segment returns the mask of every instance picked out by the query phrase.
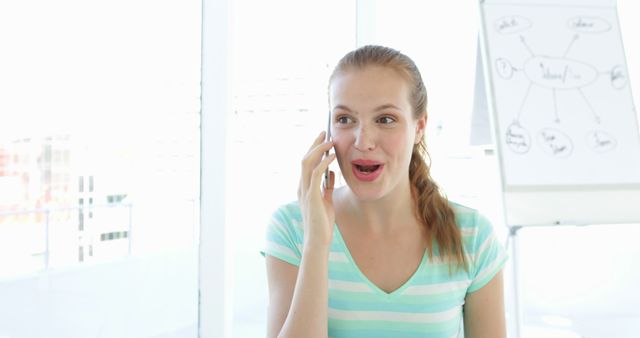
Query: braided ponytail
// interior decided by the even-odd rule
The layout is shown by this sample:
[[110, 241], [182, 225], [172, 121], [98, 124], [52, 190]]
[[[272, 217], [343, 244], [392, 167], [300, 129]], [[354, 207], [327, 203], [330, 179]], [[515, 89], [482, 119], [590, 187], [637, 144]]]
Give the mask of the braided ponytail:
[[416, 217], [426, 228], [428, 244], [427, 248], [429, 257], [433, 257], [433, 242], [437, 244], [440, 257], [445, 258], [449, 261], [450, 267], [454, 266], [458, 268], [463, 267], [466, 271], [468, 267], [466, 257], [464, 253], [461, 234], [456, 222], [454, 212], [447, 200], [441, 193], [437, 185], [430, 176], [429, 167], [426, 162], [428, 155], [424, 139], [414, 146], [409, 168], [412, 195], [415, 205], [414, 210]]

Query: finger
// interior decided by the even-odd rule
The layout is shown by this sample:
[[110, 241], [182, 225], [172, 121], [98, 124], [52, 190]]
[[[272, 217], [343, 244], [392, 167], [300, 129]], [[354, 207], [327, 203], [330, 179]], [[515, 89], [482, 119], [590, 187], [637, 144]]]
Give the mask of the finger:
[[325, 170], [326, 170], [331, 162], [336, 158], [336, 154], [333, 153], [321, 160], [319, 164], [313, 169], [310, 180], [309, 185], [309, 189], [316, 189], [320, 188], [321, 181], [324, 175]]
[[323, 130], [317, 137], [314, 141], [310, 148], [308, 150], [306, 156], [305, 154], [305, 158], [310, 157], [310, 155], [316, 152], [319, 146], [320, 147], [325, 148], [326, 146], [330, 141], [326, 139], [327, 133]]
[[330, 180], [329, 189], [332, 190], [334, 189], [335, 185], [335, 172], [331, 171], [330, 172]]
[[329, 178], [326, 178], [326, 176], [323, 177], [323, 186], [322, 184], [323, 191], [332, 190], [334, 189], [335, 183], [335, 174], [334, 172], [330, 170], [329, 173]]
[[302, 164], [308, 168], [315, 168], [320, 162], [320, 161], [325, 154], [330, 151], [334, 144], [331, 140], [327, 142], [323, 142], [312, 149], [307, 153], [303, 159]]
[[312, 163], [311, 154], [315, 152], [312, 151], [319, 145], [322, 144], [322, 140], [326, 137], [326, 132], [322, 131], [316, 138], [309, 149], [308, 150], [303, 159], [301, 164], [302, 164], [303, 175], [301, 177], [301, 183], [309, 181], [307, 180], [308, 176], [305, 177], [304, 173], [305, 171], [309, 171], [311, 169], [304, 169], [314, 165], [314, 163]]
[[320, 144], [311, 149], [309, 153], [303, 158], [301, 165], [302, 174], [301, 177], [301, 182], [304, 186], [308, 186], [309, 181], [313, 170], [318, 166], [322, 159], [322, 156], [327, 152], [333, 147], [333, 142], [329, 141]]
[[335, 174], [332, 170], [330, 173], [329, 171], [329, 188], [325, 189], [323, 196], [329, 205], [333, 205], [333, 190], [336, 177], [336, 172]]

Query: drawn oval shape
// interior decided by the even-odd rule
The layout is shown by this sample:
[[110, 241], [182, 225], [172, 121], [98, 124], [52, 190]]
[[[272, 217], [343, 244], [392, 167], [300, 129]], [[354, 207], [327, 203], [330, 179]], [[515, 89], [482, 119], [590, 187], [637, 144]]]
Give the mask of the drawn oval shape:
[[573, 143], [569, 137], [565, 134], [557, 129], [549, 128], [545, 128], [538, 133], [538, 140], [540, 145], [545, 152], [551, 156], [557, 158], [565, 158], [571, 155], [573, 148]]
[[505, 34], [511, 34], [521, 32], [527, 30], [532, 27], [532, 22], [528, 19], [524, 17], [520, 16], [504, 16], [494, 21], [494, 27], [498, 33]]
[[505, 142], [511, 151], [520, 154], [524, 154], [528, 152], [531, 146], [530, 136], [527, 130], [523, 128], [517, 123], [512, 123], [507, 129], [505, 137]]
[[610, 73], [610, 78], [612, 86], [616, 89], [620, 89], [624, 88], [627, 84], [627, 78], [625, 70], [621, 65], [617, 65], [612, 68], [612, 69]]
[[590, 65], [582, 62], [564, 58], [557, 58], [542, 56], [534, 56], [525, 62], [524, 67], [524, 72], [529, 79], [534, 83], [547, 88], [554, 89], [575, 89], [589, 85], [597, 79], [598, 73], [597, 69]]
[[595, 17], [578, 16], [573, 18], [569, 19], [567, 23], [570, 29], [580, 33], [589, 33], [594, 34], [607, 32], [611, 29], [611, 25], [605, 20], [601, 18]]
[[514, 70], [513, 66], [512, 66], [508, 60], [501, 58], [499, 58], [495, 60], [494, 65], [495, 69], [499, 76], [505, 79], [509, 79], [513, 76]]

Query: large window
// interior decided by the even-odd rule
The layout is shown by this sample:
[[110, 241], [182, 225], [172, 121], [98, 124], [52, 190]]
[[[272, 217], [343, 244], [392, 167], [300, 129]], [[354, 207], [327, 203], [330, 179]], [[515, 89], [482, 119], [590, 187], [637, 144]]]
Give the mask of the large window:
[[160, 337], [171, 334], [183, 337], [195, 337], [197, 330], [197, 299], [199, 180], [200, 65], [201, 1], [45, 1], [36, 0], [0, 3], [0, 164], [0, 337]]
[[355, 1], [334, 0], [313, 2], [297, 1], [260, 1], [240, 0], [234, 2], [233, 32], [234, 96], [233, 111], [230, 117], [229, 146], [230, 169], [228, 175], [228, 226], [232, 239], [234, 270], [234, 292], [233, 337], [263, 337], [266, 327], [267, 286], [264, 260], [258, 252], [263, 247], [266, 225], [272, 212], [280, 205], [296, 199], [299, 164], [310, 144], [318, 133], [326, 128], [328, 107], [327, 94], [328, 77], [336, 61], [347, 51], [355, 47]]

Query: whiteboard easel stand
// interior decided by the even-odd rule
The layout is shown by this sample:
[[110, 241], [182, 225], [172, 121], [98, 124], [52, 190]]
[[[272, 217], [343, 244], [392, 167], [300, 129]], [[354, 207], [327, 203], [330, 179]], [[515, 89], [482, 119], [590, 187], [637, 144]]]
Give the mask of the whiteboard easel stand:
[[518, 247], [517, 242], [518, 240], [517, 235], [519, 230], [523, 228], [523, 226], [517, 225], [507, 226], [509, 230], [505, 248], [509, 251], [509, 244], [511, 244], [512, 275], [512, 286], [513, 290], [512, 295], [513, 299], [512, 303], [514, 316], [513, 321], [516, 338], [521, 338], [521, 329], [523, 318], [522, 309], [520, 303], [520, 289], [519, 282], [518, 259]]
[[[501, 175], [500, 185], [503, 210], [509, 232], [506, 249], [511, 251], [512, 276], [512, 301], [513, 327], [510, 331], [517, 338], [521, 338], [523, 319], [520, 292], [520, 261], [517, 233], [525, 227], [585, 226], [599, 224], [637, 224], [640, 220], [640, 211], [636, 203], [640, 198], [640, 146], [640, 123], [633, 100], [630, 84], [625, 84], [628, 97], [627, 106], [617, 106], [618, 115], [612, 115], [612, 121], [625, 116], [627, 122], [618, 125], [617, 133], [623, 132], [627, 137], [625, 152], [632, 157], [614, 158], [600, 163], [615, 163], [613, 159], [626, 165], [617, 167], [609, 166], [600, 167], [601, 172], [612, 172], [607, 176], [602, 176], [598, 179], [586, 178], [557, 181], [558, 176], [544, 183], [529, 180], [529, 176], [522, 176], [509, 182], [506, 178], [506, 169], [498, 116], [497, 103], [489, 49], [489, 32], [501, 15], [516, 16], [529, 10], [524, 2], [517, 0], [500, 1], [478, 0], [481, 26], [478, 36], [476, 83], [472, 121], [471, 145], [494, 144]], [[583, 1], [579, 0], [536, 2], [536, 12], [547, 5], [556, 11], [563, 6], [573, 8], [577, 5], [585, 5], [588, 10], [603, 16], [606, 11], [616, 10], [616, 0]], [[613, 37], [620, 45], [613, 45], [619, 54], [613, 54], [610, 61], [623, 66], [628, 74], [616, 12], [608, 20], [615, 29]], [[488, 5], [492, 6], [493, 21], [489, 21], [486, 10]], [[602, 201], [609, 201], [606, 210], [601, 209]], [[611, 180], [610, 177], [627, 177], [623, 180]], [[504, 13], [497, 9], [500, 5], [507, 9]], [[586, 15], [580, 15], [581, 19], [594, 19]], [[503, 89], [502, 97], [511, 97]], [[517, 12], [512, 5], [520, 6]], [[589, 6], [596, 3], [600, 6]]]

